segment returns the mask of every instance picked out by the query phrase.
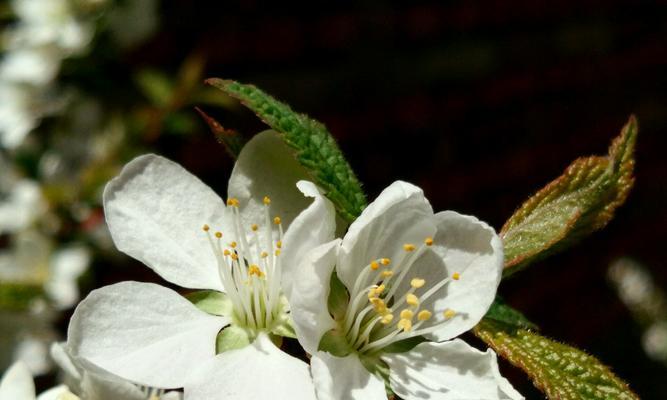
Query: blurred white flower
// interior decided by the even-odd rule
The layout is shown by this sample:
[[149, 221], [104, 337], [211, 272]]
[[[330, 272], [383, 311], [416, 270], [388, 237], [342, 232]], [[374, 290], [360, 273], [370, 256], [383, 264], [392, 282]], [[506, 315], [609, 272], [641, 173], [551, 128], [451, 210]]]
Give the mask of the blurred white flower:
[[10, 367], [4, 374], [0, 383], [0, 400], [56, 400], [61, 399], [68, 400], [68, 397], [64, 396], [70, 392], [65, 386], [57, 386], [37, 396], [32, 376], [26, 365], [21, 362], [17, 362]]
[[57, 74], [60, 66], [61, 58], [59, 51], [53, 47], [43, 46], [34, 48], [21, 48], [7, 52], [4, 56], [0, 65], [0, 77], [5, 81], [41, 86], [46, 85], [53, 81]]

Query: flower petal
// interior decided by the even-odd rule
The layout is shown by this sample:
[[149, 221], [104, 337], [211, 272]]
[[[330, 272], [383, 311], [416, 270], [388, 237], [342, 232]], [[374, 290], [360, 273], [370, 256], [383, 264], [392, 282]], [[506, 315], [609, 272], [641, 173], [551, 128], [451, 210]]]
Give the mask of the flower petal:
[[35, 388], [32, 375], [25, 364], [21, 362], [16, 362], [6, 371], [0, 382], [0, 400], [35, 400]]
[[298, 340], [308, 353], [313, 354], [317, 351], [319, 343], [324, 333], [335, 327], [335, 322], [329, 313], [327, 304], [330, 290], [330, 278], [335, 265], [340, 245], [340, 239], [335, 240], [320, 246], [307, 253], [298, 267], [298, 272], [291, 278], [295, 282], [289, 299], [291, 314]]
[[315, 393], [307, 364], [283, 352], [275, 346], [265, 333], [261, 333], [252, 344], [241, 349], [225, 352], [203, 363], [198, 369], [193, 372], [184, 387], [185, 399], [190, 400], [239, 400], [244, 399], [303, 400], [316, 400]]
[[351, 225], [343, 240], [340, 263], [337, 269], [340, 279], [348, 288], [352, 287], [359, 272], [369, 264], [372, 259], [387, 258], [397, 261], [402, 257], [403, 250], [402, 246], [406, 243], [421, 244], [426, 237], [431, 236], [435, 233], [435, 227], [431, 221], [433, 212], [421, 189], [411, 184], [400, 181], [396, 181], [384, 190], [362, 213]]
[[76, 308], [68, 329], [68, 345], [74, 357], [79, 357], [115, 375], [144, 385], [162, 388], [173, 388], [182, 387], [184, 380], [192, 368], [215, 355], [215, 340], [218, 333], [228, 322], [225, 317], [212, 316], [198, 310], [195, 306], [172, 290], [151, 283], [123, 282], [92, 291]]
[[239, 199], [241, 215], [246, 225], [264, 222], [264, 197], [269, 196], [271, 200], [270, 210], [273, 216], [280, 216], [284, 227], [288, 227], [300, 212], [308, 207], [309, 201], [296, 188], [296, 183], [301, 180], [308, 180], [312, 179], [301, 165], [297, 161], [293, 150], [287, 146], [277, 132], [270, 130], [255, 135], [243, 148], [234, 166], [228, 185], [228, 196]]
[[355, 353], [346, 357], [336, 357], [323, 352], [318, 352], [311, 357], [311, 370], [318, 400], [346, 400], [350, 399], [383, 400], [387, 399], [384, 383], [381, 379], [369, 372], [362, 364]]
[[508, 382], [499, 382], [500, 374], [498, 370], [496, 355], [491, 349], [482, 352], [470, 346], [461, 340], [457, 339], [442, 343], [423, 342], [410, 351], [405, 353], [383, 355], [382, 359], [390, 366], [390, 384], [393, 391], [405, 400], [412, 400], [428, 398], [432, 400], [501, 400], [513, 395], [512, 399], [523, 399], [516, 391], [511, 395], [506, 393]]
[[296, 217], [285, 233], [283, 241], [283, 250], [281, 254], [281, 270], [283, 278], [283, 291], [289, 299], [293, 282], [298, 279], [301, 271], [295, 271], [299, 263], [305, 256], [308, 251], [316, 247], [333, 240], [336, 226], [334, 206], [320, 191], [314, 183], [307, 181], [299, 181], [296, 185], [305, 196], [315, 198], [312, 203]]
[[[502, 242], [495, 232], [490, 226], [474, 217], [459, 214], [452, 211], [446, 211], [436, 214], [438, 230], [432, 248], [443, 258], [448, 277], [458, 272], [460, 279], [449, 283], [446, 288], [446, 295], [435, 301], [434, 310], [453, 309], [457, 315], [439, 329], [426, 337], [432, 340], [439, 341], [451, 339], [470, 329], [479, 322], [486, 313], [493, 301], [502, 276], [503, 260]], [[434, 322], [444, 320], [443, 312], [435, 312]]]
[[[37, 395], [37, 400], [57, 400], [65, 398], [66, 399], [72, 398], [71, 396], [74, 396], [70, 391], [67, 386], [63, 385], [59, 385], [49, 389], [43, 392], [38, 396]], [[66, 395], [70, 395], [71, 397], [66, 397]], [[74, 397], [75, 399], [79, 397]]]
[[120, 174], [107, 185], [104, 192], [104, 208], [108, 225], [115, 244], [119, 250], [141, 261], [165, 279], [182, 287], [219, 290], [223, 289], [218, 275], [216, 259], [202, 227], [205, 223], [214, 226], [231, 226], [225, 219], [225, 207], [219, 196], [206, 185], [179, 165], [162, 157], [154, 155], [145, 155], [136, 158], [125, 166]]

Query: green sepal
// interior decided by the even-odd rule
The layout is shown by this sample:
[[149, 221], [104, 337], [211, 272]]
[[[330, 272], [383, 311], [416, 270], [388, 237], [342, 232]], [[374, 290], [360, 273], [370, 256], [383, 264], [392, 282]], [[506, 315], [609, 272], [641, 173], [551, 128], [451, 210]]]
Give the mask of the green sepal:
[[319, 343], [318, 347], [318, 351], [322, 351], [327, 352], [334, 356], [339, 357], [344, 357], [348, 355], [353, 351], [343, 333], [336, 329], [331, 329], [323, 335]]
[[390, 369], [388, 365], [377, 355], [363, 355], [359, 354], [359, 359], [362, 364], [366, 370], [383, 380], [387, 397], [392, 400], [394, 393], [392, 389], [391, 389], [389, 377], [390, 375]]
[[247, 330], [236, 325], [229, 325], [218, 334], [216, 338], [216, 355], [226, 351], [244, 348], [250, 344], [254, 338], [252, 334]]
[[497, 296], [484, 317], [484, 318], [502, 322], [510, 326], [529, 329], [537, 329], [537, 326], [526, 318], [522, 313], [506, 304], [503, 299]]
[[291, 320], [288, 316], [284, 316], [279, 323], [273, 325], [271, 332], [275, 335], [295, 339], [297, 338], [296, 333]]
[[233, 306], [231, 301], [228, 296], [224, 293], [213, 290], [204, 290], [190, 293], [184, 296], [198, 308], [203, 311], [213, 315], [217, 315], [232, 318], [233, 316]]
[[331, 135], [323, 124], [303, 114], [294, 112], [289, 106], [277, 100], [257, 87], [228, 80], [213, 78], [206, 82], [238, 100], [262, 119], [270, 127], [280, 133], [287, 144], [296, 150], [296, 156], [299, 162], [310, 172], [317, 184], [325, 190], [327, 196], [336, 207], [341, 216], [349, 222], [353, 221], [365, 207], [367, 203], [359, 181]]
[[330, 289], [327, 304], [330, 315], [337, 321], [341, 321], [345, 316], [349, 303], [349, 292], [338, 276], [335, 270], [332, 273], [330, 281]]
[[567, 247], [591, 233], [604, 227], [612, 218], [616, 209], [625, 201], [634, 182], [633, 172], [634, 166], [634, 151], [638, 129], [635, 117], [631, 116], [619, 135], [612, 143], [606, 156], [586, 157], [578, 159], [571, 164], [560, 177], [551, 182], [526, 201], [507, 221], [500, 232], [504, 245], [505, 265], [504, 276], [512, 274], [537, 260]]
[[416, 346], [421, 343], [427, 341], [423, 336], [416, 336], [410, 338], [395, 342], [381, 349], [381, 353], [402, 353], [407, 352], [411, 350]]

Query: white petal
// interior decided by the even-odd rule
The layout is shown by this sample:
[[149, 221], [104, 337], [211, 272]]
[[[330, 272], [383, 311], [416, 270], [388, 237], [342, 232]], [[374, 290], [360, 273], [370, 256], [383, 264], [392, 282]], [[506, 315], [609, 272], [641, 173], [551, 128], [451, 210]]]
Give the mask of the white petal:
[[335, 265], [341, 240], [337, 239], [329, 243], [322, 245], [306, 254], [304, 258], [298, 267], [299, 274], [295, 274], [293, 290], [289, 299], [291, 314], [298, 340], [308, 353], [314, 354], [317, 350], [321, 338], [325, 333], [336, 326], [335, 322], [329, 313], [327, 303], [330, 290], [330, 278]]
[[318, 400], [346, 400], [353, 399], [376, 400], [387, 400], [384, 382], [380, 378], [370, 373], [361, 363], [356, 353], [345, 357], [335, 357], [323, 352], [319, 352], [311, 357], [311, 371], [317, 394]]
[[413, 350], [405, 353], [384, 355], [382, 359], [390, 366], [390, 384], [393, 391], [405, 400], [413, 400], [427, 398], [431, 400], [500, 400], [506, 398], [505, 385], [498, 382], [499, 372], [495, 353], [489, 349], [483, 353], [458, 339], [442, 343], [425, 342], [416, 346]]
[[[64, 398], [67, 399], [68, 397], [63, 396], [69, 394], [70, 396], [74, 396], [70, 391], [65, 385], [60, 385], [55, 387], [54, 387], [43, 392], [38, 396], [37, 395], [37, 400], [59, 400]], [[73, 398], [78, 398], [77, 396]]]
[[283, 282], [283, 291], [289, 299], [293, 282], [298, 279], [302, 271], [296, 268], [308, 251], [318, 246], [333, 240], [336, 226], [336, 213], [333, 205], [319, 190], [316, 185], [308, 181], [298, 181], [297, 186], [305, 196], [315, 198], [308, 208], [301, 212], [288, 228], [283, 240], [283, 250], [281, 254], [281, 267]]
[[195, 306], [172, 290], [151, 283], [123, 282], [93, 291], [75, 310], [68, 329], [68, 345], [74, 357], [80, 357], [116, 375], [144, 385], [163, 388], [179, 388], [193, 367], [214, 356], [216, 335], [227, 322], [226, 318], [209, 315], [199, 310]]
[[192, 373], [184, 388], [186, 400], [235, 400], [258, 399], [287, 400], [316, 400], [314, 388], [307, 364], [283, 352], [274, 345], [265, 333], [261, 333], [252, 344], [241, 349], [225, 352], [204, 363]]
[[133, 400], [143, 400], [148, 399], [146, 395], [138, 386], [109, 374], [102, 374], [94, 372], [86, 372], [81, 382], [81, 395], [84, 400], [110, 400], [114, 399]]
[[90, 262], [90, 251], [84, 246], [78, 245], [58, 250], [52, 257], [50, 264], [50, 274], [49, 279], [45, 285], [45, 289], [57, 309], [63, 309], [73, 306], [79, 300], [79, 291], [77, 281], [79, 277], [87, 268]]
[[296, 188], [296, 183], [301, 180], [313, 180], [295, 158], [294, 150], [287, 146], [276, 131], [264, 131], [254, 136], [243, 148], [234, 166], [228, 185], [228, 196], [239, 199], [241, 215], [246, 225], [264, 222], [264, 207], [263, 198], [268, 195], [271, 200], [270, 211], [273, 216], [280, 216], [284, 227], [288, 227], [300, 212], [308, 207], [310, 201], [301, 194]]
[[492, 303], [502, 276], [503, 254], [501, 240], [490, 226], [474, 217], [459, 214], [451, 210], [435, 214], [439, 230], [434, 238], [433, 249], [442, 256], [449, 276], [456, 272], [460, 273], [460, 279], [449, 283], [444, 297], [435, 302], [434, 322], [442, 320], [444, 316], [438, 311], [448, 308], [453, 310], [458, 314], [438, 330], [427, 337], [432, 340], [439, 341], [451, 339], [470, 329], [480, 321]]
[[0, 400], [35, 400], [35, 388], [32, 376], [26, 365], [21, 362], [16, 362], [4, 374], [0, 383]]
[[121, 173], [106, 186], [104, 193], [104, 206], [107, 222], [114, 241], [119, 250], [141, 261], [167, 280], [182, 287], [222, 290], [215, 257], [202, 226], [207, 223], [216, 229], [232, 225], [225, 222], [225, 207], [219, 196], [200, 180], [172, 161], [155, 155], [143, 155], [126, 164]]
[[403, 254], [402, 246], [406, 243], [420, 245], [426, 237], [431, 236], [435, 233], [435, 227], [431, 221], [433, 214], [431, 206], [425, 198], [421, 189], [411, 184], [400, 181], [396, 181], [384, 190], [362, 213], [359, 218], [352, 223], [342, 243], [341, 261], [337, 269], [340, 279], [348, 288], [352, 287], [359, 272], [369, 264], [371, 260], [381, 258], [389, 258], [398, 263]]

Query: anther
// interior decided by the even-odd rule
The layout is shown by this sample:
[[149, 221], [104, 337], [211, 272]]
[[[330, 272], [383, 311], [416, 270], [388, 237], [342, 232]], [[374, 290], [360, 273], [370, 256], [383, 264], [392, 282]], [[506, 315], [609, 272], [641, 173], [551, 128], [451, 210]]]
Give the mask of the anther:
[[215, 237], [219, 239], [222, 238], [222, 233], [218, 231], [219, 232], [215, 232]]
[[456, 273], [453, 273], [452, 278], [454, 280], [459, 280], [460, 278], [460, 274], [458, 272], [454, 272]]
[[409, 309], [405, 309], [401, 311], [400, 314], [401, 319], [406, 319], [410, 320], [414, 315], [413, 311]]
[[431, 237], [427, 237], [424, 241], [424, 243], [428, 246], [432, 246], [433, 242], [433, 238]]
[[385, 270], [381, 272], [381, 276], [384, 278], [388, 278], [394, 275], [393, 271], [389, 270]]
[[239, 203], [238, 199], [234, 198], [229, 198], [227, 201], [227, 205], [230, 206], [238, 207]]
[[412, 328], [412, 323], [410, 320], [406, 319], [401, 319], [397, 324], [397, 328], [402, 330], [406, 332], [409, 332]]
[[225, 256], [229, 256], [231, 254], [230, 250], [226, 249], [223, 251], [223, 255]]
[[419, 304], [419, 300], [417, 296], [411, 293], [408, 293], [406, 297], [406, 302], [411, 306], [418, 306]]
[[387, 287], [383, 284], [380, 284], [375, 290], [375, 292], [379, 295], [383, 293], [386, 288]]
[[456, 312], [454, 310], [448, 309], [446, 310], [445, 310], [443, 314], [446, 319], [450, 319], [454, 317], [456, 314]]
[[425, 280], [421, 278], [413, 278], [411, 281], [411, 286], [414, 288], [420, 288], [424, 286], [425, 282]]
[[234, 241], [233, 240], [230, 244], [230, 247], [235, 248], [237, 247], [237, 243]]
[[268, 257], [268, 253], [264, 251], [260, 253], [261, 258], [264, 258]]
[[267, 196], [265, 196], [264, 195], [263, 202], [265, 205], [269, 205], [271, 203], [271, 199]]
[[391, 261], [389, 258], [381, 258], [380, 261], [381, 264], [385, 266], [389, 265]]
[[256, 224], [252, 224], [251, 226], [251, 230], [253, 231], [257, 231], [258, 229], [258, 225]]
[[282, 240], [281, 242], [280, 240], [276, 242], [276, 246], [278, 249], [282, 248]]
[[208, 232], [210, 229], [209, 225], [205, 224], [204, 224], [202, 229], [204, 230], [202, 231]]
[[429, 311], [427, 310], [423, 310], [418, 313], [417, 318], [420, 321], [426, 321], [430, 319], [432, 315], [433, 314]]
[[410, 252], [415, 250], [415, 246], [412, 244], [405, 244], [404, 243], [403, 248], [406, 252]]
[[276, 216], [273, 220], [274, 224], [278, 225], [281, 224], [281, 218], [277, 216], [277, 218]]
[[381, 318], [380, 322], [385, 325], [387, 325], [391, 323], [394, 317], [393, 314], [389, 313], [387, 313]]
[[282, 251], [278, 249], [276, 250], [275, 251], [275, 256], [279, 256], [281, 252]]
[[378, 269], [380, 265], [377, 261], [373, 260], [370, 264], [370, 268], [373, 270], [377, 270]]
[[238, 260], [238, 255], [235, 253], [231, 253], [231, 256], [232, 260]]
[[259, 278], [264, 276], [264, 274], [259, 268], [256, 264], [251, 264], [249, 267], [248, 272], [250, 276], [255, 275]]

